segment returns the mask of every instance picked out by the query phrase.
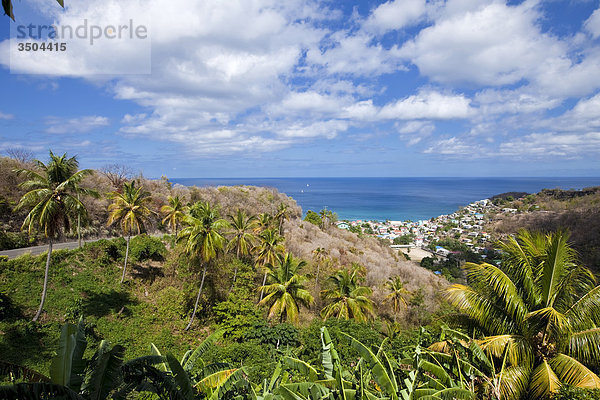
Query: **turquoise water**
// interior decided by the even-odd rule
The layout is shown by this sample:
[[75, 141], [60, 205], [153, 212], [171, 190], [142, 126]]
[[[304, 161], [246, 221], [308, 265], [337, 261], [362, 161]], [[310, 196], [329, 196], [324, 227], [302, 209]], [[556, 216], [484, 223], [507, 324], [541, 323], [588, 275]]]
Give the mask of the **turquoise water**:
[[171, 179], [172, 182], [186, 185], [209, 186], [224, 186], [249, 185], [273, 187], [294, 198], [302, 208], [304, 213], [309, 209], [317, 211], [325, 207], [337, 213], [340, 219], [397, 220], [420, 220], [454, 212], [460, 206], [501, 193], [512, 191], [534, 193], [546, 188], [579, 189], [592, 186], [600, 186], [600, 178], [591, 178], [584, 178], [238, 178], [201, 178]]

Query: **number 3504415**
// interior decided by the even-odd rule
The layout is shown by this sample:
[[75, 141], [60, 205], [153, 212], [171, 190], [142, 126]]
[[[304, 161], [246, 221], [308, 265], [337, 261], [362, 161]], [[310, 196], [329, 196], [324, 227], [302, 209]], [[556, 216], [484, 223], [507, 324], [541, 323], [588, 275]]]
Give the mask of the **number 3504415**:
[[62, 52], [66, 51], [67, 47], [67, 43], [53, 43], [49, 42], [35, 43], [37, 42], [31, 43], [27, 43], [19, 42], [18, 45], [18, 51], [51, 51]]

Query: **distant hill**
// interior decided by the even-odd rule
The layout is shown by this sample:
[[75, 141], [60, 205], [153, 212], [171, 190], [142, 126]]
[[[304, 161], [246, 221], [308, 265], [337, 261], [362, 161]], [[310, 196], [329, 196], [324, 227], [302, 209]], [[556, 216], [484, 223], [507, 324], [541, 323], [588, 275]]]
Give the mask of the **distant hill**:
[[500, 194], [490, 197], [490, 200], [495, 201], [493, 200], [500, 199], [504, 200], [511, 199], [517, 199], [522, 198], [530, 194], [526, 192], [508, 192]]
[[596, 272], [600, 274], [600, 187], [591, 187], [578, 190], [545, 189], [536, 194], [527, 196], [522, 200], [516, 200], [506, 203], [506, 207], [511, 207], [520, 211], [514, 215], [504, 214], [495, 218], [488, 228], [493, 232], [501, 237], [513, 233], [522, 228], [532, 229], [547, 232], [561, 229], [571, 231], [571, 241], [574, 247], [578, 252], [582, 262]]

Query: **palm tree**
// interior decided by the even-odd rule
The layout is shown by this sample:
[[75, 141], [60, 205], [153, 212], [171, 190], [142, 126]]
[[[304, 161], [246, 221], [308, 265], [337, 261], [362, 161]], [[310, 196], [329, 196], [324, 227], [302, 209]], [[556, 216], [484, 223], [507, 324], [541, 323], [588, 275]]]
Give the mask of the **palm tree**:
[[317, 267], [316, 278], [316, 282], [318, 285], [320, 268], [321, 265], [329, 254], [328, 250], [324, 248], [318, 247], [312, 252], [316, 262]]
[[132, 234], [139, 234], [145, 231], [145, 224], [153, 212], [145, 205], [151, 200], [150, 193], [143, 190], [143, 187], [135, 188], [135, 180], [130, 183], [123, 183], [123, 193], [115, 192], [111, 192], [109, 197], [113, 199], [113, 203], [109, 205], [108, 209], [109, 213], [108, 225], [110, 226], [116, 222], [120, 225], [124, 236], [127, 236], [127, 244], [123, 271], [120, 283], [122, 284], [125, 277], [129, 251], [130, 240]]
[[325, 301], [329, 301], [328, 305], [322, 309], [321, 314], [322, 318], [326, 319], [331, 317], [335, 317], [339, 319], [353, 319], [359, 322], [365, 322], [374, 316], [374, 304], [367, 296], [371, 296], [372, 292], [370, 288], [359, 285], [360, 281], [359, 268], [355, 267], [351, 270], [344, 269], [337, 271], [334, 275], [329, 277], [328, 281], [332, 283], [333, 287], [329, 289], [322, 291], [322, 295]]
[[330, 226], [336, 222], [337, 222], [337, 214], [326, 208], [323, 208], [319, 213], [320, 218], [321, 216], [321, 228], [324, 229], [328, 228]]
[[179, 224], [184, 220], [186, 206], [185, 208], [178, 195], [174, 197], [170, 196], [168, 198], [168, 204], [161, 207], [161, 211], [165, 216], [162, 221], [163, 224], [167, 224], [177, 237]]
[[[27, 228], [30, 234], [35, 230], [40, 230], [48, 240], [48, 249], [42, 294], [40, 305], [32, 321], [37, 321], [42, 312], [46, 296], [53, 241], [65, 231], [70, 230], [72, 220], [76, 215], [87, 214], [87, 210], [76, 195], [78, 183], [86, 176], [91, 175], [94, 171], [86, 170], [77, 171], [78, 163], [75, 157], [67, 158], [66, 153], [59, 157], [50, 152], [50, 160], [47, 164], [35, 159], [36, 170], [22, 169], [16, 171], [27, 178], [20, 186], [29, 191], [24, 194], [16, 208], [18, 210], [28, 207], [32, 207], [30, 211], [23, 222], [22, 229]], [[80, 190], [85, 193], [87, 189]]]
[[190, 209], [190, 213], [185, 217], [184, 222], [186, 226], [179, 234], [177, 240], [185, 243], [185, 252], [199, 260], [203, 268], [201, 282], [198, 293], [190, 320], [185, 330], [189, 330], [193, 323], [201, 295], [205, 279], [207, 268], [211, 261], [217, 257], [217, 253], [224, 248], [225, 243], [225, 239], [221, 233], [222, 230], [228, 226], [227, 221], [219, 218], [218, 210], [206, 202], [197, 202]]
[[[229, 234], [233, 235], [227, 246], [227, 250], [235, 249], [236, 258], [241, 259], [249, 255], [254, 244], [256, 237], [251, 232], [256, 226], [256, 216], [249, 216], [242, 210], [238, 209], [236, 213], [228, 216], [229, 222], [232, 229]], [[232, 285], [230, 291], [232, 290], [236, 280], [238, 268], [236, 263]]]
[[[257, 248], [256, 265], [261, 267], [265, 270], [262, 285], [264, 287], [266, 283], [267, 275], [269, 271], [268, 265], [276, 265], [281, 258], [285, 250], [284, 246], [280, 243], [284, 240], [274, 229], [267, 229], [260, 234], [260, 243]], [[259, 302], [263, 300], [264, 291], [261, 291]]]
[[279, 317], [280, 322], [287, 321], [294, 323], [298, 323], [299, 304], [307, 308], [313, 304], [314, 300], [313, 296], [306, 290], [303, 284], [307, 279], [305, 276], [298, 274], [299, 270], [306, 265], [305, 261], [297, 261], [287, 252], [276, 267], [270, 266], [271, 271], [268, 275], [268, 285], [263, 285], [260, 289], [267, 294], [259, 303], [259, 305], [269, 305], [269, 310], [268, 319]]
[[454, 285], [448, 289], [448, 299], [460, 312], [458, 321], [471, 332], [475, 332], [480, 346], [492, 359], [499, 361], [495, 365], [507, 363], [500, 380], [501, 398], [547, 398], [563, 384], [585, 388], [600, 388], [600, 378], [586, 366], [597, 366], [600, 360], [600, 288], [589, 270], [577, 264], [574, 252], [567, 242], [568, 235], [561, 232], [546, 235], [521, 231], [517, 236], [500, 245], [505, 257], [500, 268], [490, 264], [466, 263], [464, 267], [467, 274], [468, 285]]
[[319, 212], [319, 214], [321, 218], [321, 228], [324, 229], [328, 226], [328, 220], [329, 214], [327, 209], [325, 208]]
[[405, 297], [411, 293], [403, 286], [407, 283], [403, 282], [399, 276], [392, 278], [390, 277], [386, 283], [386, 288], [391, 292], [385, 297], [384, 301], [393, 301], [394, 323], [397, 322], [397, 315], [401, 304], [402, 305], [407, 308], [407, 302]]
[[257, 218], [257, 222], [254, 231], [259, 234], [273, 227], [273, 217], [271, 214], [267, 213], [260, 213]]
[[284, 222], [289, 219], [290, 215], [290, 211], [288, 205], [283, 202], [279, 204], [275, 217], [278, 221], [279, 227], [279, 234], [282, 235], [284, 234], [283, 227]]

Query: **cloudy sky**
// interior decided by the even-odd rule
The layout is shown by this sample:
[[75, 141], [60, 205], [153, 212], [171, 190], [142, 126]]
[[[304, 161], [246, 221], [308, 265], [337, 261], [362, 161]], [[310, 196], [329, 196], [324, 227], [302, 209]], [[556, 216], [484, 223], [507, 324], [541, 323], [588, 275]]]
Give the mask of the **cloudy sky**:
[[[24, 0], [15, 2], [16, 23], [3, 16], [0, 33], [0, 151], [22, 146], [44, 159], [49, 150], [77, 154], [84, 167], [96, 167], [117, 162], [142, 170], [147, 176], [192, 177], [361, 176], [600, 176], [600, 5], [598, 0], [536, 1], [431, 0], [359, 1], [237, 0], [191, 1], [125, 0], [83, 1], [66, 0], [64, 10], [52, 0]], [[17, 52], [16, 27], [32, 22], [75, 26], [85, 20], [103, 27], [130, 20], [149, 29], [146, 39], [99, 40], [94, 44], [72, 41], [65, 52]]]

